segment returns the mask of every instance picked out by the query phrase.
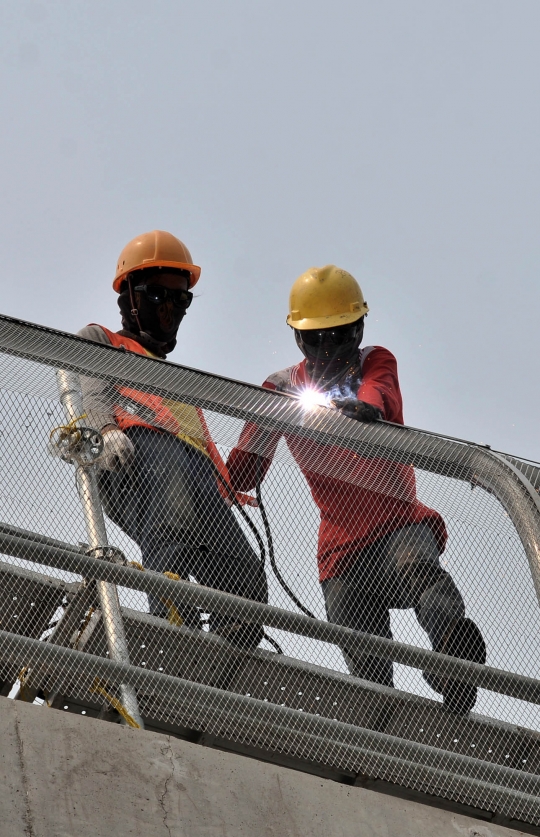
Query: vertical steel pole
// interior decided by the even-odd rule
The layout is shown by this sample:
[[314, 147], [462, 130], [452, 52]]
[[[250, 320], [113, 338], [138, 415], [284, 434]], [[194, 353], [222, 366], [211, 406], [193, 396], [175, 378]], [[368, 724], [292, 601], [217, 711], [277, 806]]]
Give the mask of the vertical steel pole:
[[[89, 545], [91, 549], [97, 550], [108, 546], [107, 533], [99, 494], [95, 464], [76, 464], [76, 481], [84, 515]], [[104, 627], [110, 659], [129, 664], [129, 653], [116, 586], [110, 582], [96, 581]], [[58, 389], [67, 422], [72, 421], [83, 413], [82, 394], [78, 375], [58, 369], [57, 374]], [[142, 729], [144, 725], [141, 718], [135, 689], [129, 685], [120, 685], [121, 702], [128, 713]]]

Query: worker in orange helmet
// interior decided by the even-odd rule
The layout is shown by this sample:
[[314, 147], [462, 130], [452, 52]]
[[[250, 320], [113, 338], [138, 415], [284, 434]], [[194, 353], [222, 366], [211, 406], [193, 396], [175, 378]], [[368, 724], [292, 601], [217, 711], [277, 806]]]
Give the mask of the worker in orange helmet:
[[[82, 378], [83, 402], [88, 424], [102, 433], [105, 446], [98, 463], [100, 493], [106, 514], [140, 547], [144, 566], [159, 572], [172, 571], [187, 579], [190, 575], [203, 585], [267, 603], [267, 583], [263, 565], [253, 551], [231, 509], [231, 499], [246, 501], [246, 497], [234, 495], [226, 468], [209, 433], [202, 410], [125, 386], [113, 386], [96, 378]], [[175, 348], [178, 329], [193, 299], [192, 289], [200, 278], [200, 268], [194, 264], [186, 246], [171, 233], [157, 230], [141, 235], [129, 242], [120, 255], [113, 284], [121, 314], [123, 328], [116, 332], [92, 323], [78, 332], [80, 337], [141, 355], [164, 359]], [[256, 647], [264, 636], [262, 626], [248, 624], [210, 614], [210, 628], [241, 647]], [[199, 611], [180, 608], [183, 621], [194, 627], [202, 626]], [[167, 617], [168, 607], [157, 597], [148, 596], [152, 614]]]

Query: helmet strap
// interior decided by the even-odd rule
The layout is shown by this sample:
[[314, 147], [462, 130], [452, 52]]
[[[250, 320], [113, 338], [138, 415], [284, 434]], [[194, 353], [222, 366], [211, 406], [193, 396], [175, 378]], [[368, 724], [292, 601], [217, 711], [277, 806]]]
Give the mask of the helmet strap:
[[130, 301], [131, 309], [131, 313], [135, 321], [140, 334], [143, 330], [140, 322], [138, 309], [137, 309], [134, 296], [132, 284], [132, 274], [128, 274], [127, 279]]
[[[167, 354], [173, 350], [176, 344], [176, 338], [166, 343], [157, 340], [149, 333], [143, 330], [139, 315], [139, 311], [136, 305], [134, 295], [131, 279], [131, 274], [126, 277], [128, 299], [125, 299], [125, 292], [120, 294], [119, 301], [119, 306], [122, 313], [122, 320], [123, 328], [119, 333], [132, 339], [134, 339], [151, 352], [161, 358], [165, 358]], [[120, 304], [123, 297], [125, 300], [125, 305]]]

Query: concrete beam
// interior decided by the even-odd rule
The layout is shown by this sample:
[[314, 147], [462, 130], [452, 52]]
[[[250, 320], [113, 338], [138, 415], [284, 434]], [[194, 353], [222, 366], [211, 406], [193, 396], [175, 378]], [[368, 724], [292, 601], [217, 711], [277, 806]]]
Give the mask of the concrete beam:
[[284, 837], [433, 837], [516, 837], [523, 832], [369, 790], [349, 786], [171, 738], [0, 698], [0, 835], [9, 837], [136, 837]]

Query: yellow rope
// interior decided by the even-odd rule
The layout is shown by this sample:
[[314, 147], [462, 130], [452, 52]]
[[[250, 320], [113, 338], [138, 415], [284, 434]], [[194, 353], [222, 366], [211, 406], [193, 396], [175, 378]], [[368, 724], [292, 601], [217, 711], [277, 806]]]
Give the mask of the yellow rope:
[[[168, 622], [173, 625], [179, 627], [184, 624], [184, 620], [172, 600], [162, 597], [161, 600], [168, 609]], [[181, 577], [177, 574], [166, 570], [163, 575], [172, 580], [177, 581], [181, 580]]]
[[[160, 597], [161, 602], [168, 608], [168, 615], [167, 619], [170, 624], [179, 627], [184, 624], [184, 620], [177, 608], [174, 604], [172, 600], [164, 597]], [[163, 575], [172, 580], [177, 581], [182, 579], [178, 574], [166, 570]], [[132, 561], [127, 564], [143, 572], [145, 571], [144, 566], [138, 562]]]
[[117, 711], [130, 727], [137, 729], [140, 729], [140, 725], [133, 719], [119, 700], [108, 692], [105, 689], [98, 678], [96, 676], [92, 687], [90, 687], [89, 691], [94, 694], [99, 694], [105, 698], [111, 705]]
[[167, 607], [168, 611], [167, 621], [172, 625], [179, 627], [184, 624], [184, 620], [176, 607], [171, 599], [166, 599], [162, 596], [161, 600], [165, 605]]
[[180, 581], [181, 577], [177, 574], [169, 571], [164, 571], [163, 574], [164, 575], [168, 578], [174, 581]]
[[[130, 715], [118, 699], [106, 691], [97, 677], [93, 685], [90, 689], [91, 693], [101, 694], [119, 713], [129, 726], [133, 728], [140, 728], [139, 724]], [[161, 601], [165, 604], [168, 609], [168, 620], [170, 624], [177, 626], [183, 625], [184, 621], [178, 610], [171, 599], [166, 599], [161, 596]], [[166, 570], [163, 575], [172, 580], [178, 581], [182, 578], [177, 574]], [[143, 572], [145, 571], [144, 566], [138, 562], [132, 561], [127, 564]], [[26, 669], [23, 669], [19, 678]]]
[[24, 666], [21, 670], [18, 676], [20, 683], [20, 693], [22, 701], [27, 701], [29, 696], [26, 690], [26, 684], [28, 676], [30, 672], [28, 666]]
[[50, 431], [49, 439], [52, 441], [54, 434], [58, 431], [60, 431], [60, 437], [59, 442], [66, 438], [72, 433], [74, 429], [78, 429], [75, 426], [78, 421], [83, 419], [87, 417], [87, 413], [83, 413], [83, 414], [73, 419], [65, 425], [61, 425], [54, 428]]

